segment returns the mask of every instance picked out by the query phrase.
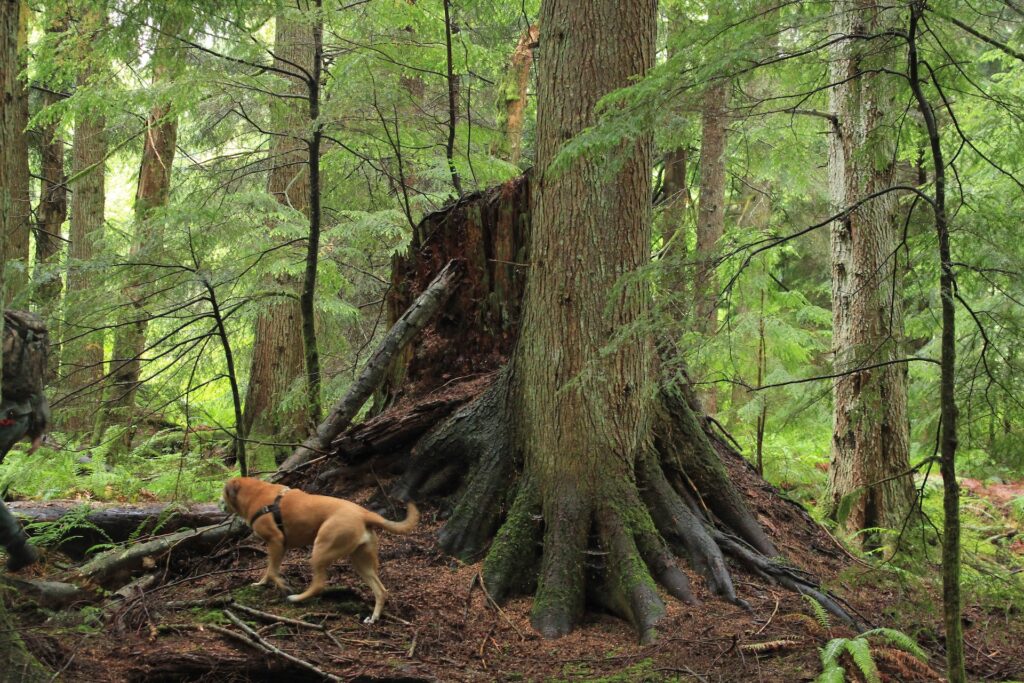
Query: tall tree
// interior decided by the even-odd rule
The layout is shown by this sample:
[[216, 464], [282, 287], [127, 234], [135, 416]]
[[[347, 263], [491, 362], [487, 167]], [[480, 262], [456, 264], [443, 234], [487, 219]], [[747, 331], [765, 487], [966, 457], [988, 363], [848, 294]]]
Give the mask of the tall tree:
[[898, 22], [898, 11], [863, 0], [840, 0], [834, 3], [833, 33], [846, 39], [835, 42], [832, 49], [830, 111], [834, 119], [829, 151], [829, 183], [834, 212], [864, 202], [831, 226], [834, 373], [840, 375], [834, 382], [834, 409], [831, 465], [829, 475], [829, 504], [834, 515], [849, 504], [848, 528], [858, 530], [882, 527], [899, 529], [909, 511], [914, 495], [909, 469], [909, 424], [907, 412], [907, 367], [903, 360], [904, 332], [901, 275], [897, 262], [900, 244], [895, 193], [880, 193], [893, 184], [895, 171], [894, 142], [888, 120], [896, 110], [895, 91], [891, 78], [878, 70], [898, 58], [896, 37], [863, 40]]
[[29, 259], [29, 240], [31, 213], [30, 201], [27, 127], [28, 119], [28, 96], [24, 81], [20, 76], [25, 67], [24, 60], [29, 10], [27, 2], [7, 0], [1, 4], [3, 29], [12, 32], [4, 38], [15, 41], [0, 56], [0, 80], [3, 111], [4, 145], [0, 151], [5, 168], [2, 191], [3, 205], [0, 209], [4, 214], [0, 236], [6, 244], [6, 257], [8, 261], [19, 261], [18, 265], [7, 269], [6, 288], [6, 301], [10, 301], [24, 290], [27, 283], [27, 271]]
[[[277, 442], [299, 442], [306, 434], [310, 420], [308, 407], [300, 400], [292, 401], [289, 408], [284, 407], [283, 399], [295, 383], [303, 381], [305, 366], [303, 334], [303, 313], [299, 297], [303, 279], [289, 274], [277, 275], [277, 286], [285, 295], [275, 299], [257, 318], [245, 407], [246, 430], [255, 440], [264, 437]], [[288, 98], [274, 104], [273, 134], [270, 144], [271, 169], [266, 189], [281, 203], [309, 217], [310, 195], [309, 151], [305, 138], [309, 125], [307, 102], [309, 86], [306, 76], [313, 66], [314, 50], [309, 19], [299, 15], [293, 9], [281, 11], [275, 19], [274, 66], [286, 73]], [[308, 3], [302, 2], [302, 10], [308, 13]]]
[[[69, 257], [67, 267], [67, 290], [64, 301], [64, 342], [61, 348], [62, 390], [68, 398], [61, 412], [61, 420], [69, 431], [84, 432], [95, 426], [103, 373], [104, 351], [104, 335], [93, 322], [90, 311], [96, 302], [96, 288], [101, 283], [94, 263], [103, 236], [105, 221], [105, 163], [108, 151], [106, 120], [100, 112], [81, 106], [76, 112], [72, 144], [72, 154]], [[91, 12], [78, 19], [75, 30], [83, 36], [97, 35], [103, 28], [103, 17], [97, 12]], [[91, 65], [78, 76], [78, 88], [88, 88], [90, 79], [105, 72], [100, 65]]]
[[[161, 98], [151, 108], [147, 120], [135, 202], [131, 256], [136, 258], [143, 254], [158, 254], [163, 239], [160, 228], [152, 219], [154, 210], [166, 205], [170, 194], [171, 178], [176, 148], [178, 119], [172, 103]], [[125, 292], [129, 305], [117, 328], [111, 363], [111, 386], [106, 400], [107, 426], [114, 420], [131, 423], [141, 376], [142, 358], [146, 348], [146, 334], [149, 320], [147, 286], [141, 281], [132, 281]], [[169, 14], [160, 19], [152, 61], [152, 80], [159, 97], [161, 89], [167, 87], [180, 73], [177, 31], [181, 22]]]

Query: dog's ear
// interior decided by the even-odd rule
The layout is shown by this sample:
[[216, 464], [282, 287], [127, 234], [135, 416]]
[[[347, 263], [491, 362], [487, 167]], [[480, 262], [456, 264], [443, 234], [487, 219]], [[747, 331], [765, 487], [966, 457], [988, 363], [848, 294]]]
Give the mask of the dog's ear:
[[226, 482], [224, 489], [224, 500], [233, 504], [236, 502], [238, 493], [241, 487], [241, 482], [239, 478], [234, 478]]

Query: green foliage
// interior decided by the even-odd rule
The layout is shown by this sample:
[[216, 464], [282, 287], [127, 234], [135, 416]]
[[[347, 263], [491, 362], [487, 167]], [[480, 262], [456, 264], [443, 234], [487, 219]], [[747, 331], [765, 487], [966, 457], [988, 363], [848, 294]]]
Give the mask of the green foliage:
[[[64, 498], [79, 498], [86, 500], [131, 502], [148, 499], [212, 501], [219, 497], [223, 481], [234, 473], [215, 454], [201, 451], [179, 452], [176, 447], [181, 443], [181, 434], [158, 433], [146, 440], [125, 456], [119, 456], [114, 463], [109, 458], [111, 445], [116, 436], [108, 433], [104, 442], [95, 448], [52, 450], [45, 447], [30, 455], [20, 450], [11, 451], [0, 471], [0, 490], [8, 490], [17, 495], [43, 499]], [[176, 436], [177, 440], [158, 448], [162, 437]], [[88, 455], [86, 462], [78, 462]], [[55, 434], [55, 440], [63, 436]]]
[[826, 631], [831, 630], [831, 618], [828, 612], [820, 602], [812, 596], [803, 593], [802, 597], [810, 606], [814, 614], [815, 619], [821, 628]]

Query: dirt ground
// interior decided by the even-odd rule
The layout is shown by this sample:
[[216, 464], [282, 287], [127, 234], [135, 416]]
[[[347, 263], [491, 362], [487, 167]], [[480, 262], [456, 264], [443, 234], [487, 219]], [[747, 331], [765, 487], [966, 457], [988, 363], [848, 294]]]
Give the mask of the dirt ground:
[[[820, 673], [819, 649], [832, 637], [854, 635], [844, 627], [822, 628], [808, 600], [736, 570], [737, 591], [752, 607], [751, 613], [708, 595], [699, 576], [690, 575], [701, 604], [684, 606], [666, 597], [668, 609], [655, 644], [641, 646], [627, 623], [607, 615], [592, 614], [581, 628], [562, 640], [542, 640], [529, 625], [530, 599], [517, 599], [497, 609], [478, 579], [480, 566], [463, 564], [439, 552], [433, 539], [441, 523], [429, 503], [417, 533], [404, 537], [381, 534], [381, 578], [390, 591], [383, 621], [369, 626], [362, 622], [372, 606], [372, 595], [343, 561], [332, 569], [332, 591], [302, 606], [290, 606], [276, 590], [251, 587], [265, 565], [264, 547], [254, 536], [203, 557], [156, 565], [157, 579], [151, 586], [107, 607], [51, 614], [21, 603], [17, 610], [31, 648], [67, 681], [316, 681], [331, 676], [348, 681], [807, 681]], [[727, 464], [786, 557], [846, 601], [851, 611], [867, 623], [903, 629], [929, 651], [931, 669], [888, 650], [875, 650], [884, 681], [936, 680], [943, 662], [938, 595], [912, 591], [895, 573], [873, 569], [851, 557], [797, 505], [778, 496], [740, 461]], [[1024, 679], [1024, 617], [980, 610], [967, 595], [966, 619], [970, 677], [980, 680]], [[296, 587], [308, 581], [307, 551], [291, 551], [284, 562], [285, 577]], [[376, 489], [363, 489], [348, 496], [366, 501]], [[61, 565], [52, 555], [44, 574], [53, 574]], [[848, 676], [856, 668], [846, 660]]]

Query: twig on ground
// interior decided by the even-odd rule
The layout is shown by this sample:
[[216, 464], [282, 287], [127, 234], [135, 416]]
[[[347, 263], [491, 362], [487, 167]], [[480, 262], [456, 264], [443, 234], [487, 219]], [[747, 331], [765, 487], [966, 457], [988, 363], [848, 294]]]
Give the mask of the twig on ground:
[[236, 615], [227, 608], [222, 611], [228, 619], [246, 633], [255, 645], [268, 652], [319, 675], [328, 680], [340, 683], [343, 679], [322, 670], [311, 663], [287, 653], [270, 643], [249, 626]]
[[489, 602], [494, 608], [505, 620], [513, 629], [519, 637], [521, 641], [526, 641], [525, 637], [516, 625], [495, 601], [486, 588], [482, 574], [478, 573], [477, 575], [480, 587]]
[[778, 596], [773, 591], [772, 594], [775, 600], [775, 605], [772, 613], [767, 621], [754, 635], [759, 635], [769, 626], [776, 615], [779, 609], [780, 605], [780, 601]]

